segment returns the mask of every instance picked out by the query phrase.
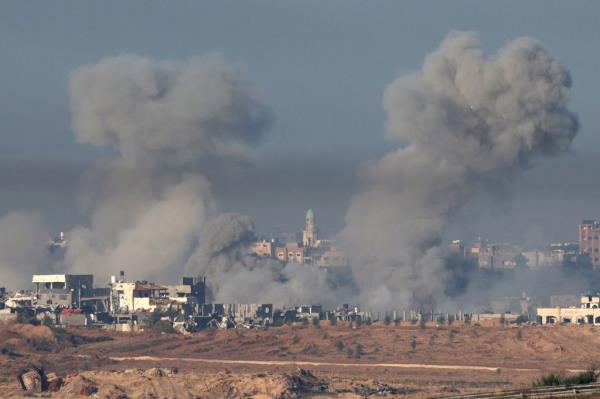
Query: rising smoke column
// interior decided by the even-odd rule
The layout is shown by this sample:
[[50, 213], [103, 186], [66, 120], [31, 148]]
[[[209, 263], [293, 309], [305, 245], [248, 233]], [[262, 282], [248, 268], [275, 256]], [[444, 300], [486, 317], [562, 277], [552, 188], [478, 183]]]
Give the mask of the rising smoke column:
[[200, 243], [190, 258], [186, 267], [187, 274], [206, 276], [209, 289], [209, 299], [217, 303], [272, 303], [276, 305], [319, 304], [330, 306], [338, 305], [343, 298], [347, 298], [352, 294], [350, 288], [340, 283], [335, 276], [324, 269], [312, 266], [296, 264], [283, 264], [273, 259], [265, 259], [249, 253], [249, 245], [256, 240], [254, 224], [247, 216], [229, 213], [219, 215], [206, 224], [203, 230]]
[[343, 234], [353, 254], [353, 272], [365, 301], [378, 308], [443, 300], [446, 283], [452, 278], [452, 270], [444, 267], [442, 235], [449, 218], [476, 194], [487, 191], [493, 186], [509, 190], [515, 174], [532, 163], [536, 156], [552, 156], [567, 152], [578, 129], [577, 117], [567, 109], [571, 81], [568, 71], [538, 42], [529, 38], [520, 38], [509, 43], [491, 58], [485, 56], [475, 33], [450, 33], [437, 49], [426, 58], [421, 70], [414, 74], [400, 77], [387, 86], [384, 93], [383, 104], [388, 120], [388, 138], [395, 140], [405, 140], [409, 144], [392, 152], [365, 168], [367, 188], [353, 198], [346, 219], [347, 226]]
[[69, 87], [74, 132], [80, 143], [111, 148], [117, 155], [88, 172], [82, 189], [84, 206], [92, 214], [90, 227], [78, 227], [68, 233], [69, 245], [65, 260], [67, 270], [84, 273], [94, 272], [103, 278], [124, 268], [136, 278], [165, 280], [179, 278], [187, 259], [197, 243], [203, 223], [216, 210], [209, 183], [199, 172], [200, 165], [212, 162], [241, 162], [252, 157], [252, 146], [259, 142], [271, 122], [271, 113], [241, 76], [219, 56], [199, 57], [187, 62], [160, 62], [134, 55], [124, 55], [104, 59], [96, 64], [81, 67], [72, 74]]

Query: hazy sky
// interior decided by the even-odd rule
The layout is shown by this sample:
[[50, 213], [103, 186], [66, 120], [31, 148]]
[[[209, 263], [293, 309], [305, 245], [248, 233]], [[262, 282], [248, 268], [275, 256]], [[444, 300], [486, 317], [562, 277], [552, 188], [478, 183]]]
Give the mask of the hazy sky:
[[598, 172], [600, 168], [600, 117], [598, 107], [600, 51], [599, 2], [595, 1], [451, 1], [361, 1], [264, 1], [166, 2], [162, 1], [46, 2], [0, 1], [0, 156], [0, 214], [12, 209], [40, 209], [47, 222], [55, 229], [71, 227], [81, 216], [77, 208], [77, 177], [95, 158], [111, 155], [76, 143], [70, 127], [67, 87], [70, 72], [82, 65], [96, 62], [103, 57], [123, 53], [135, 53], [161, 59], [185, 60], [200, 54], [219, 53], [242, 69], [272, 108], [276, 120], [264, 143], [258, 148], [259, 164], [247, 170], [210, 172], [222, 210], [248, 213], [262, 232], [302, 226], [304, 209], [313, 207], [325, 232], [335, 232], [341, 227], [350, 195], [358, 189], [356, 174], [360, 164], [383, 154], [391, 146], [384, 140], [384, 113], [381, 107], [382, 89], [399, 74], [416, 70], [427, 53], [433, 50], [450, 30], [478, 30], [485, 48], [493, 53], [507, 41], [522, 35], [538, 38], [571, 72], [574, 83], [570, 108], [577, 112], [582, 126], [571, 157], [541, 163], [520, 179], [512, 202], [493, 206], [483, 200], [468, 209], [456, 223], [455, 234], [467, 236], [486, 235], [499, 239], [525, 239], [531, 242], [576, 238], [576, 225], [580, 219], [600, 216]]

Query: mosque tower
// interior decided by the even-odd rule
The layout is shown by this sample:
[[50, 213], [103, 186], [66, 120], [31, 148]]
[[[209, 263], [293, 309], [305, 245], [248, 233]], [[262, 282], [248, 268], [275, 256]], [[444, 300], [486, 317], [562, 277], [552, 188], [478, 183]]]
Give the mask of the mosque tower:
[[318, 238], [317, 237], [317, 232], [314, 212], [310, 208], [306, 213], [306, 225], [303, 231], [303, 246], [307, 248], [310, 247], [316, 247]]

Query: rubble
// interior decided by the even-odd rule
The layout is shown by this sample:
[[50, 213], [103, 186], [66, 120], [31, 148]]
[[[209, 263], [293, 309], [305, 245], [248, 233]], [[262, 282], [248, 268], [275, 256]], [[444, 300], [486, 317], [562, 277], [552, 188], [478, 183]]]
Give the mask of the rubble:
[[298, 394], [318, 393], [322, 393], [328, 390], [329, 384], [325, 381], [318, 378], [307, 369], [299, 368], [295, 374], [285, 374], [285, 376], [289, 381], [288, 391], [291, 396]]

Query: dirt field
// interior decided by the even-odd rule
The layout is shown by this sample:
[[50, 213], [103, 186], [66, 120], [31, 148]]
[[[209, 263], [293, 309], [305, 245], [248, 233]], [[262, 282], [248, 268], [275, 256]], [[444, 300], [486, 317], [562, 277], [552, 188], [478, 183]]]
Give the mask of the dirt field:
[[[82, 386], [94, 386], [96, 397], [119, 398], [170, 397], [189, 397], [216, 398], [226, 397], [285, 398], [294, 396], [360, 398], [379, 392], [416, 398], [442, 396], [473, 391], [528, 387], [540, 376], [551, 371], [570, 372], [594, 367], [600, 356], [600, 330], [589, 326], [514, 326], [472, 325], [430, 326], [374, 324], [353, 329], [342, 323], [332, 327], [323, 321], [319, 327], [298, 325], [267, 329], [206, 331], [186, 336], [149, 333], [113, 333], [92, 329], [70, 329], [66, 331], [8, 323], [0, 324], [0, 397], [13, 397], [23, 393], [16, 379], [19, 369], [33, 365], [66, 377], [66, 385], [52, 397], [81, 397]], [[177, 368], [177, 373], [155, 372], [157, 367], [164, 369]]]

